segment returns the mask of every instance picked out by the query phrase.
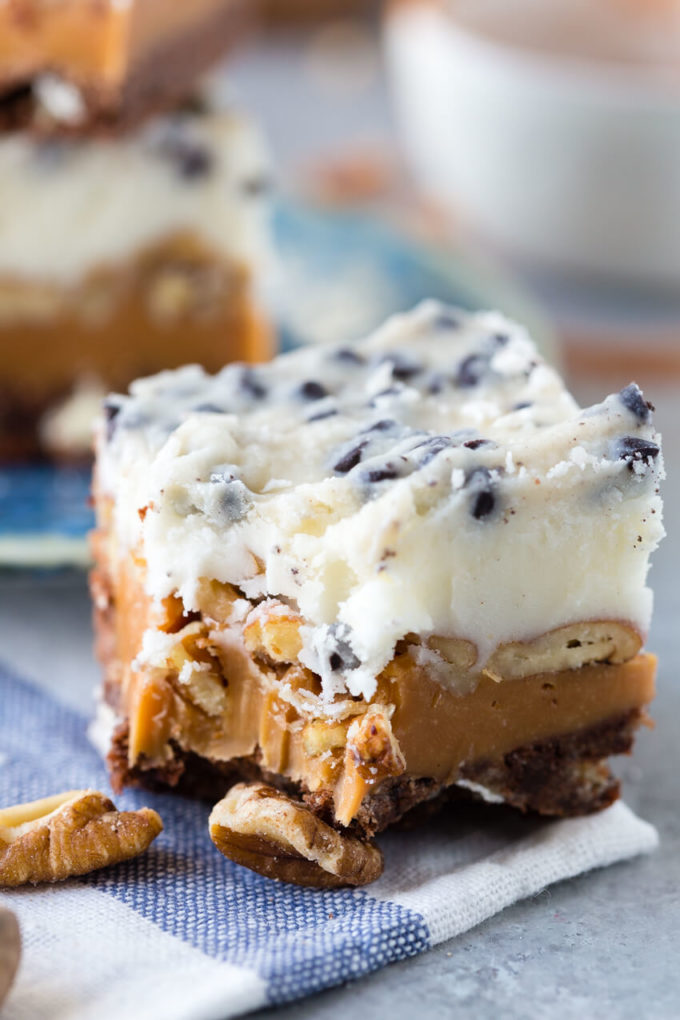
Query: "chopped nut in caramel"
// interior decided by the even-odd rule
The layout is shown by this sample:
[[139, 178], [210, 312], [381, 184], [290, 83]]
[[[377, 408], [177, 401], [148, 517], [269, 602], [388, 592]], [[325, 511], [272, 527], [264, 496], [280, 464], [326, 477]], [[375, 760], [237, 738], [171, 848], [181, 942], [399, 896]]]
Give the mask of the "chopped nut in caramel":
[[97, 791], [83, 790], [69, 792], [34, 802], [0, 810], [0, 888], [59, 881], [130, 859], [142, 853], [163, 829], [158, 813], [147, 808], [131, 812], [119, 812], [110, 800]]
[[295, 663], [302, 648], [302, 640], [299, 633], [300, 621], [299, 617], [285, 605], [273, 600], [266, 608], [260, 607], [251, 614], [244, 631], [245, 645], [252, 654], [264, 656], [276, 663]]
[[372, 844], [341, 833], [327, 825], [302, 804], [293, 800], [277, 790], [262, 783], [238, 784], [214, 807], [209, 820], [211, 838], [222, 854], [231, 860], [267, 877], [299, 885], [323, 888], [366, 885], [379, 877], [383, 869], [383, 859], [380, 850]]
[[347, 742], [344, 757], [344, 774], [337, 791], [335, 812], [337, 821], [343, 825], [349, 825], [358, 812], [365, 795], [385, 779], [404, 774], [406, 763], [398, 742], [392, 731], [391, 724], [384, 708], [376, 705], [354, 721], [347, 730]]

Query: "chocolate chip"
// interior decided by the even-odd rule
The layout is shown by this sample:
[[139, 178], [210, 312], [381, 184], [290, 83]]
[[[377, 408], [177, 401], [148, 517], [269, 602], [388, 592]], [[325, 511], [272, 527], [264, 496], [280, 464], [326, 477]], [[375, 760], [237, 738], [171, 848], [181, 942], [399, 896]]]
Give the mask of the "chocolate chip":
[[625, 436], [615, 443], [615, 456], [627, 463], [630, 470], [634, 471], [634, 464], [643, 463], [648, 467], [656, 459], [660, 452], [659, 446], [651, 441], [631, 436]]
[[298, 391], [299, 396], [306, 400], [312, 401], [321, 399], [328, 395], [328, 391], [320, 382], [309, 380], [304, 382], [299, 386]]
[[224, 408], [220, 407], [215, 404], [207, 403], [203, 403], [192, 408], [193, 413], [216, 413], [221, 414], [225, 413]]
[[528, 401], [522, 401], [524, 402], [519, 402], [513, 405], [512, 411], [518, 411], [532, 407], [532, 402]]
[[366, 481], [370, 483], [378, 483], [387, 480], [391, 480], [399, 478], [400, 474], [396, 466], [392, 462], [388, 462], [382, 467], [368, 470], [364, 476]]
[[414, 447], [414, 451], [419, 450], [423, 451], [419, 458], [419, 465], [421, 468], [427, 465], [440, 453], [454, 445], [452, 439], [448, 436], [443, 435], [429, 437], [428, 439]]
[[213, 167], [213, 156], [207, 148], [194, 140], [172, 133], [163, 140], [160, 148], [161, 154], [172, 162], [181, 177], [186, 180], [198, 180], [211, 174]]
[[264, 175], [258, 175], [245, 179], [241, 184], [241, 192], [249, 197], [256, 198], [268, 193], [272, 188], [272, 182], [270, 178]]
[[340, 670], [352, 670], [359, 667], [360, 661], [352, 649], [349, 639], [351, 629], [345, 624], [336, 623], [330, 626], [328, 634], [329, 654], [328, 660], [331, 671], [336, 672]]
[[117, 419], [122, 409], [120, 405], [107, 400], [103, 405], [103, 413], [106, 426], [106, 433], [107, 441], [110, 442], [115, 434], [117, 426]]
[[223, 524], [227, 525], [240, 520], [247, 514], [252, 504], [251, 494], [245, 484], [226, 468], [223, 472], [214, 472], [209, 479], [212, 485], [205, 507], [208, 514]]
[[363, 430], [364, 433], [375, 432], [385, 432], [394, 428], [397, 424], [395, 420], [391, 419], [382, 419]]
[[37, 165], [42, 169], [51, 171], [64, 164], [69, 156], [75, 151], [74, 146], [65, 139], [56, 137], [49, 137], [33, 141], [33, 155]]
[[333, 467], [334, 471], [339, 474], [346, 474], [360, 463], [365, 448], [368, 444], [368, 440], [364, 440], [347, 451], [336, 463]]
[[464, 447], [473, 451], [485, 446], [493, 446], [497, 445], [490, 440], [482, 438], [474, 438], [463, 443]]
[[392, 386], [378, 392], [375, 396], [369, 403], [369, 407], [376, 407], [376, 399], [391, 396], [396, 396], [402, 392], [401, 388]]
[[426, 392], [431, 395], [436, 395], [441, 393], [446, 387], [447, 381], [445, 376], [440, 373], [435, 373], [429, 377], [425, 387]]
[[640, 422], [645, 423], [649, 422], [654, 408], [652, 404], [645, 401], [642, 392], [637, 384], [632, 383], [620, 391], [619, 397], [624, 406], [636, 416]]
[[454, 378], [454, 384], [461, 388], [471, 388], [478, 385], [488, 369], [488, 358], [480, 354], [471, 354], [464, 359], [459, 365]]
[[495, 349], [499, 349], [506, 346], [510, 341], [510, 335], [502, 333], [498, 333], [491, 336], [491, 346]]
[[338, 415], [337, 409], [331, 408], [326, 410], [318, 412], [310, 416], [306, 419], [308, 423], [311, 423], [323, 420]]
[[479, 467], [472, 471], [466, 479], [466, 486], [470, 492], [470, 512], [474, 519], [479, 520], [487, 518], [494, 512], [496, 505], [495, 485], [490, 471], [484, 467]]
[[444, 308], [437, 312], [433, 324], [436, 329], [447, 330], [457, 329], [461, 327], [463, 319], [462, 313], [452, 308]]
[[361, 365], [365, 364], [365, 358], [352, 348], [346, 347], [337, 348], [333, 353], [333, 359], [337, 361], [355, 365]]
[[393, 378], [400, 381], [407, 381], [422, 372], [423, 368], [421, 364], [406, 356], [397, 352], [386, 353], [380, 360], [380, 364], [390, 364]]
[[258, 380], [252, 369], [244, 367], [239, 378], [239, 385], [242, 390], [250, 396], [259, 399], [267, 396], [267, 390], [263, 383]]

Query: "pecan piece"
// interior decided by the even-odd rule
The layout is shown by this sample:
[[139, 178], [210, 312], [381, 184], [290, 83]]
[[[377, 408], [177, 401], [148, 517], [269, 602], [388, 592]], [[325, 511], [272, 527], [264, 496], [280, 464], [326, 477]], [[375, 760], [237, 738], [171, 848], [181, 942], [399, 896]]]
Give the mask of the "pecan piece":
[[0, 811], [0, 888], [59, 881], [133, 858], [143, 852], [163, 829], [158, 813], [147, 808], [132, 812], [119, 812], [110, 800], [97, 791], [84, 790], [70, 792]]
[[244, 631], [244, 640], [247, 648], [252, 654], [261, 656], [274, 663], [296, 663], [302, 644], [300, 633], [300, 619], [298, 615], [283, 604], [275, 600], [271, 600], [255, 610], [248, 617]]
[[330, 827], [299, 802], [293, 800], [277, 790], [262, 783], [238, 784], [214, 807], [209, 820], [211, 838], [222, 854], [231, 860], [265, 876], [298, 885], [325, 888], [366, 885], [379, 877], [383, 869], [382, 852], [374, 845], [344, 834]]
[[615, 621], [591, 621], [583, 623], [569, 624], [546, 633], [530, 641], [509, 643], [499, 646], [487, 662], [484, 672], [496, 680], [514, 679], [540, 673], [580, 668], [595, 662], [622, 663], [631, 659], [638, 653], [642, 645], [642, 639], [634, 628], [628, 624]]
[[8, 994], [14, 980], [19, 963], [21, 952], [21, 942], [19, 926], [15, 915], [7, 910], [0, 908], [0, 1009]]

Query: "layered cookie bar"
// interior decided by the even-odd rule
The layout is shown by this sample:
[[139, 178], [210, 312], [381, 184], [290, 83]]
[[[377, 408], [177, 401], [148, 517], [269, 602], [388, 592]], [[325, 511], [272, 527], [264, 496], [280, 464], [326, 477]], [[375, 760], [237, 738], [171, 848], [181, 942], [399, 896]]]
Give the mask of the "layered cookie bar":
[[167, 109], [193, 91], [196, 78], [208, 69], [229, 47], [247, 4], [242, 0], [60, 0], [6, 0], [0, 4], [0, 124], [6, 127], [29, 127], [44, 131], [108, 131], [128, 128], [154, 112]]
[[[433, 802], [451, 790], [549, 815], [574, 815], [601, 810], [619, 795], [606, 758], [629, 750], [654, 693], [655, 659], [643, 649], [653, 602], [646, 580], [650, 554], [663, 535], [658, 484], [664, 470], [651, 410], [635, 383], [588, 409], [581, 409], [523, 331], [497, 314], [468, 314], [430, 302], [394, 318], [368, 339], [351, 347], [303, 349], [256, 368], [233, 365], [212, 376], [193, 366], [134, 383], [128, 396], [109, 397], [98, 432], [94, 594], [99, 653], [105, 672], [101, 718], [112, 740], [109, 758], [114, 784], [168, 785], [217, 797], [244, 778], [215, 811], [212, 836], [229, 856], [269, 874], [305, 881], [298, 864], [313, 859], [313, 882], [320, 882], [315, 845], [329, 848], [320, 869], [357, 884], [380, 872], [375, 860], [360, 857], [366, 841], [421, 802]], [[282, 857], [295, 864], [291, 873], [271, 864]]]
[[123, 139], [38, 139], [23, 133], [0, 138], [0, 457], [32, 456], [38, 451], [73, 456], [89, 449], [91, 420], [106, 391], [126, 387], [135, 377], [194, 360], [215, 371], [232, 358], [257, 361], [271, 355], [270, 332], [260, 308], [258, 286], [268, 258], [267, 197], [268, 166], [259, 136], [249, 123], [233, 113], [194, 110], [159, 117]]

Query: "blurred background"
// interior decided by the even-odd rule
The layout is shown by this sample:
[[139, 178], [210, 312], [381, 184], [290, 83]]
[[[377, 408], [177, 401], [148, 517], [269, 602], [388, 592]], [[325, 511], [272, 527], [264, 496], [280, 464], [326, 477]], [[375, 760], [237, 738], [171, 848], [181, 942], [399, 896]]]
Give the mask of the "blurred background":
[[[256, 299], [245, 288], [246, 324], [226, 357], [218, 318], [207, 334], [204, 294], [224, 296], [218, 271], [233, 272], [204, 243], [221, 183], [193, 224], [201, 243], [157, 252], [138, 285], [145, 339], [136, 333], [131, 346], [155, 345], [145, 373], [157, 370], [172, 327], [174, 364], [196, 359], [200, 334], [215, 368], [230, 356], [265, 357], [273, 350], [263, 327], [253, 342], [248, 316], [265, 310], [280, 344], [343, 342], [376, 327], [386, 315], [430, 295], [469, 307], [494, 307], [527, 324], [543, 351], [566, 371], [569, 383], [583, 402], [591, 402], [635, 379], [659, 402], [659, 424], [672, 436], [680, 429], [680, 61], [680, 0], [262, 0], [244, 4], [251, 17], [211, 80], [210, 93], [245, 115], [265, 140], [269, 169], [250, 181], [248, 201], [270, 205], [273, 223], [268, 261], [259, 254], [261, 225], [247, 226], [258, 243], [248, 273], [257, 280]], [[87, 471], [71, 470], [86, 457], [91, 417], [107, 389], [124, 385], [140, 370], [130, 367], [126, 378], [91, 378], [45, 413], [41, 403], [38, 442], [50, 431], [52, 464], [0, 466], [0, 563], [22, 565], [85, 560]], [[59, 358], [40, 278], [35, 289], [8, 307], [22, 316], [37, 297], [39, 317], [30, 323], [30, 337]], [[22, 332], [14, 333], [0, 305], [0, 439], [3, 385], [25, 356]], [[90, 318], [90, 278], [69, 293], [79, 327], [90, 336], [79, 348], [103, 349], [102, 323]], [[129, 285], [130, 268], [113, 266], [109, 300], [112, 308]], [[89, 210], [71, 224], [65, 247], [88, 222]], [[153, 318], [160, 299], [178, 319]], [[6, 255], [5, 216], [0, 215], [0, 258]], [[5, 430], [13, 438], [21, 427], [22, 409]], [[211, 144], [210, 113], [197, 114]], [[87, 137], [74, 156], [100, 143]], [[133, 221], [138, 212], [132, 205], [119, 213]], [[139, 174], [150, 170], [143, 152]], [[56, 206], [46, 193], [46, 214]]]
[[569, 371], [617, 383], [632, 376], [652, 379], [680, 372], [680, 4], [675, 0], [394, 0], [388, 3], [269, 0], [264, 32], [252, 38], [231, 67], [232, 84], [265, 126], [283, 188], [316, 201], [356, 208], [384, 217], [442, 249], [494, 263], [529, 295], [552, 324]]

